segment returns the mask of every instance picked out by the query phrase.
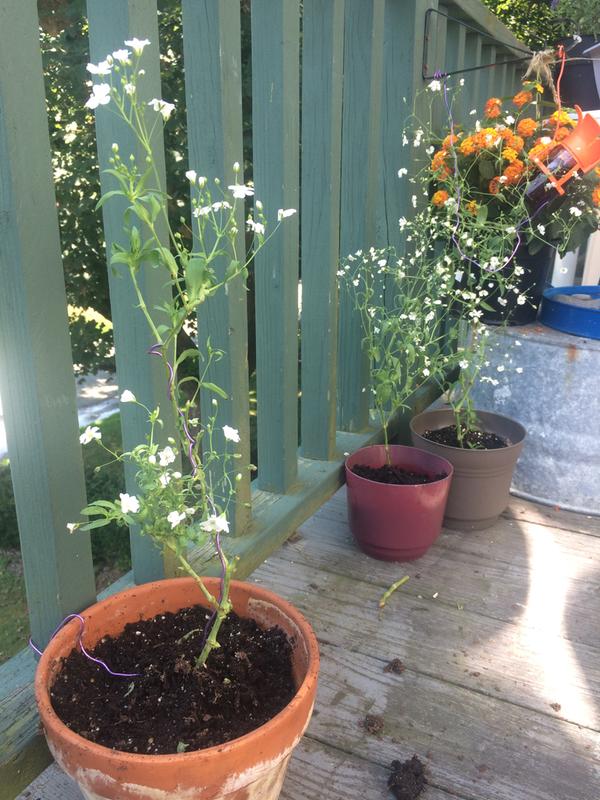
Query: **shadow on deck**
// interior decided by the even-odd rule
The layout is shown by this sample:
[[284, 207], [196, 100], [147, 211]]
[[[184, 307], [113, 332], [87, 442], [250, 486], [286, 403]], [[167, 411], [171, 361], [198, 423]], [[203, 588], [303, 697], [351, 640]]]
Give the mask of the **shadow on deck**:
[[[386, 786], [390, 761], [418, 755], [426, 766], [428, 785], [421, 800], [599, 800], [600, 784], [600, 520], [534, 505], [513, 498], [510, 508], [492, 529], [474, 533], [445, 532], [425, 557], [408, 565], [379, 562], [360, 553], [352, 542], [346, 520], [345, 489], [341, 490], [298, 530], [293, 538], [255, 572], [251, 578], [279, 593], [299, 607], [311, 621], [320, 641], [322, 657], [319, 697], [308, 733], [291, 761], [281, 800], [380, 800], [390, 796]], [[53, 765], [17, 800], [82, 800], [78, 789]], [[388, 586], [406, 573], [411, 579], [393, 595], [381, 614], [377, 600]], [[367, 713], [384, 719], [380, 736], [368, 735], [362, 724]], [[400, 675], [384, 671], [385, 665], [398, 657], [406, 668]]]

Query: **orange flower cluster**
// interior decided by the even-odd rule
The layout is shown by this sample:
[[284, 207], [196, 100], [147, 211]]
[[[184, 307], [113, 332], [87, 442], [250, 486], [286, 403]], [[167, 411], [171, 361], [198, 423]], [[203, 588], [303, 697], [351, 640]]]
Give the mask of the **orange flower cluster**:
[[500, 116], [502, 103], [501, 99], [493, 97], [488, 99], [485, 105], [484, 110], [484, 116], [489, 119], [494, 119]]
[[476, 215], [478, 210], [478, 205], [475, 200], [470, 200], [472, 201], [467, 202], [466, 207], [468, 212], [474, 215]]
[[432, 204], [438, 207], [443, 206], [445, 202], [449, 199], [449, 193], [445, 190], [439, 190], [434, 193], [432, 200]]
[[521, 136], [525, 138], [529, 138], [536, 132], [537, 128], [537, 124], [535, 120], [531, 118], [523, 118], [518, 122], [517, 127], [517, 133]]
[[518, 183], [525, 171], [525, 165], [523, 161], [516, 159], [505, 170], [503, 174], [507, 179], [506, 183], [510, 185]]
[[498, 132], [504, 142], [505, 147], [511, 148], [519, 153], [524, 149], [524, 141], [522, 137], [516, 134], [509, 128], [501, 128]]
[[550, 126], [556, 126], [567, 125], [573, 127], [575, 123], [568, 113], [562, 108], [559, 113], [558, 109], [550, 116], [549, 121]]
[[532, 92], [528, 91], [519, 91], [513, 98], [512, 102], [517, 108], [521, 109], [525, 105], [531, 102], [533, 98]]
[[594, 188], [592, 195], [592, 201], [595, 206], [600, 207], [600, 184]]
[[438, 180], [442, 180], [450, 175], [450, 170], [446, 162], [447, 152], [444, 148], [435, 153], [431, 163], [431, 170], [435, 173]]

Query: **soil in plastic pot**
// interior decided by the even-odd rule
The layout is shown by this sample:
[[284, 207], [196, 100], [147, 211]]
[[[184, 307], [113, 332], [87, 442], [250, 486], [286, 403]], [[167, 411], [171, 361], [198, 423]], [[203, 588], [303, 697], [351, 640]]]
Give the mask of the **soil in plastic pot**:
[[506, 445], [489, 449], [456, 447], [448, 443], [440, 443], [436, 438], [446, 439], [448, 431], [454, 424], [454, 413], [447, 408], [425, 412], [413, 418], [410, 423], [411, 435], [414, 445], [445, 458], [454, 465], [454, 475], [445, 512], [444, 525], [449, 528], [468, 531], [484, 529], [492, 525], [508, 504], [512, 475], [526, 435], [525, 429], [516, 421], [498, 414], [477, 411], [479, 429], [502, 440]]
[[[391, 469], [387, 469], [386, 451], [384, 445], [374, 445], [359, 450], [346, 460], [346, 473], [349, 522], [354, 539], [363, 552], [381, 560], [408, 561], [421, 557], [440, 534], [445, 506], [453, 471], [452, 465], [442, 458], [411, 447], [390, 445]], [[413, 483], [386, 483], [356, 474], [354, 470], [358, 464], [371, 476], [398, 470], [404, 479], [408, 475], [428, 482]]]

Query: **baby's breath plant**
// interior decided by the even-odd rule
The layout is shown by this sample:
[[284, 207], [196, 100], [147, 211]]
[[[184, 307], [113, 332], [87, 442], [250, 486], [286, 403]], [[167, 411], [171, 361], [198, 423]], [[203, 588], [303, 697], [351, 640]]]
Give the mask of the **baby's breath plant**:
[[[224, 188], [217, 179], [212, 187], [192, 169], [185, 174], [195, 195], [192, 200], [193, 230], [187, 230], [186, 241], [194, 241], [193, 248], [186, 246], [180, 231], [174, 232], [169, 224], [167, 201], [154, 160], [152, 142], [155, 127], [167, 122], [175, 106], [157, 97], [148, 103], [141, 102], [137, 87], [145, 72], [139, 65], [148, 40], [132, 39], [97, 65], [88, 65], [89, 72], [103, 81], [94, 85], [86, 105], [103, 113], [116, 113], [131, 130], [142, 153], [141, 164], [133, 155], [123, 159], [116, 144], [108, 171], [117, 186], [103, 195], [97, 207], [116, 198], [128, 204], [123, 218], [129, 246], [113, 245], [111, 263], [123, 265], [133, 285], [139, 307], [155, 340], [147, 357], [162, 359], [167, 382], [170, 414], [176, 421], [177, 439], [171, 438], [163, 448], [156, 438], [161, 427], [160, 408], [148, 409], [126, 388], [121, 395], [121, 402], [138, 404], [149, 417], [148, 438], [128, 452], [117, 453], [105, 448], [112, 459], [134, 464], [138, 490], [134, 496], [123, 492], [118, 500], [96, 500], [82, 511], [91, 521], [71, 523], [68, 530], [92, 530], [112, 522], [138, 526], [142, 534], [150, 536], [160, 548], [171, 551], [181, 569], [195, 579], [211, 611], [196, 664], [203, 666], [212, 650], [218, 646], [218, 630], [231, 609], [229, 588], [236, 561], [228, 558], [220, 538], [229, 532], [228, 512], [235, 497], [235, 485], [250, 464], [238, 466], [241, 456], [232, 449], [241, 440], [237, 429], [218, 421], [218, 399], [228, 397], [222, 389], [206, 379], [212, 363], [224, 355], [207, 341], [180, 352], [180, 335], [186, 326], [189, 331], [201, 306], [237, 278], [245, 279], [252, 256], [268, 241], [266, 220], [259, 200], [245, 222], [253, 240], [246, 253], [236, 252], [238, 207], [255, 194], [252, 186], [238, 182], [239, 164], [234, 164], [235, 183]], [[190, 544], [204, 546], [211, 540], [222, 565], [220, 596], [214, 597], [185, 555]], [[173, 296], [158, 309], [148, 307], [139, 278], [143, 270], [161, 268]], [[102, 446], [100, 430], [90, 425], [79, 440], [85, 445], [97, 440]], [[202, 419], [198, 419], [198, 399], [201, 389], [213, 395], [211, 406], [202, 408]], [[281, 209], [272, 236], [282, 219], [294, 213], [293, 209]], [[159, 228], [168, 230], [168, 244], [161, 239]], [[186, 466], [177, 469], [180, 458]]]

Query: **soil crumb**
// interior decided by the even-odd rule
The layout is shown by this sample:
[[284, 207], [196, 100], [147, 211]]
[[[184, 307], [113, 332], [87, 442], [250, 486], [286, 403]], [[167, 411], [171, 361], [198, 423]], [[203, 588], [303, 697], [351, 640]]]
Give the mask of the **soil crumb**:
[[367, 714], [362, 722], [363, 728], [370, 734], [376, 736], [382, 733], [384, 726], [384, 721], [382, 717], [378, 715]]
[[404, 762], [394, 760], [391, 765], [391, 773], [388, 779], [388, 787], [397, 800], [415, 800], [420, 796], [424, 789], [426, 784], [423, 765], [416, 755]]
[[395, 658], [388, 663], [384, 668], [384, 672], [387, 673], [402, 674], [405, 670], [405, 666], [401, 660], [397, 658]]

